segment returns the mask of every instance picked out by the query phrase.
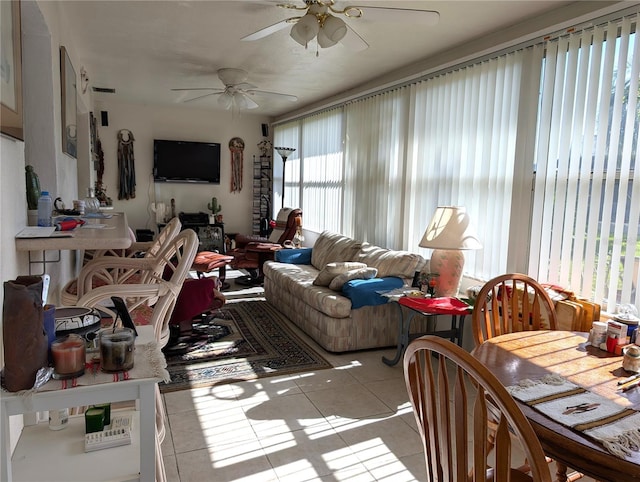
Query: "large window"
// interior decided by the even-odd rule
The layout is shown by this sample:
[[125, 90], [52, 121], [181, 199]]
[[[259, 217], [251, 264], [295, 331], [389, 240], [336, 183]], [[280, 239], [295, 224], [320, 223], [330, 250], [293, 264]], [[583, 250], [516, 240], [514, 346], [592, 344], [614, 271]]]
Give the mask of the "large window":
[[640, 50], [635, 32], [635, 21], [627, 18], [620, 23], [612, 23], [566, 36], [548, 43], [542, 73], [542, 85], [535, 159], [537, 170], [531, 248], [531, 270], [539, 278], [567, 286], [584, 296], [603, 304], [604, 309], [614, 311], [621, 302], [640, 305], [638, 289], [640, 256], [640, 178], [635, 174], [640, 116], [639, 104]]
[[640, 244], [640, 176], [634, 176], [640, 119], [640, 54], [635, 32], [637, 13], [623, 19], [569, 34], [463, 66], [351, 102], [333, 110], [274, 127], [276, 138], [297, 128], [301, 163], [290, 189], [296, 189], [305, 213], [305, 227], [319, 231], [329, 229], [390, 248], [405, 249], [430, 256], [417, 245], [437, 205], [464, 205], [469, 212], [484, 246], [482, 250], [467, 253], [466, 274], [483, 280], [505, 272], [528, 272], [540, 281], [563, 285], [613, 311], [618, 303], [640, 304], [639, 284]]
[[319, 232], [326, 230], [342, 232], [343, 163], [344, 158], [342, 146], [343, 132], [342, 127], [343, 117], [341, 108], [314, 115], [297, 122], [291, 122], [278, 127], [274, 132], [274, 141], [276, 146], [296, 147], [296, 152], [287, 160], [285, 176], [285, 204], [290, 207], [300, 207], [303, 212], [304, 228]]

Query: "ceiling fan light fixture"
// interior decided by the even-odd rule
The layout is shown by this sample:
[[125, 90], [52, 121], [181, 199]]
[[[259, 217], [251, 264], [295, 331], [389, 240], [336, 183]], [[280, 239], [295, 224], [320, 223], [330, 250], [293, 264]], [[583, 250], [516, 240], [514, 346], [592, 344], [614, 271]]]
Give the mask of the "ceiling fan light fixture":
[[233, 101], [233, 97], [227, 93], [225, 92], [219, 96], [217, 101], [219, 106], [227, 110], [231, 108], [232, 106]]
[[257, 108], [259, 105], [244, 93], [236, 93], [234, 96], [234, 100], [236, 104], [240, 110], [248, 110]]
[[317, 39], [318, 45], [322, 48], [327, 48], [335, 45], [337, 42], [328, 37], [325, 32], [324, 29], [321, 29], [318, 34]]
[[317, 17], [311, 13], [307, 13], [292, 27], [290, 35], [295, 41], [304, 46], [317, 35], [320, 29]]
[[330, 15], [326, 17], [318, 34], [318, 43], [324, 48], [332, 46], [344, 38], [347, 33], [347, 27], [344, 21], [337, 17]]

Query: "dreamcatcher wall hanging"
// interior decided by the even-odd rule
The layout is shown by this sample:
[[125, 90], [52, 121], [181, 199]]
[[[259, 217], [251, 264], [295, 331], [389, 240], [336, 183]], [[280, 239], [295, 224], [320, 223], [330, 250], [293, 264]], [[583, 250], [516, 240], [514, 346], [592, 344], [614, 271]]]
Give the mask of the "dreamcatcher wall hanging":
[[126, 129], [122, 129], [117, 133], [118, 143], [118, 150], [117, 154], [118, 160], [118, 184], [119, 186], [118, 199], [131, 199], [135, 198], [135, 188], [136, 184], [135, 173], [134, 150], [133, 146], [134, 138], [132, 132]]
[[231, 154], [231, 192], [238, 192], [242, 190], [243, 167], [243, 152], [245, 145], [244, 141], [238, 137], [234, 137], [229, 142], [229, 147]]

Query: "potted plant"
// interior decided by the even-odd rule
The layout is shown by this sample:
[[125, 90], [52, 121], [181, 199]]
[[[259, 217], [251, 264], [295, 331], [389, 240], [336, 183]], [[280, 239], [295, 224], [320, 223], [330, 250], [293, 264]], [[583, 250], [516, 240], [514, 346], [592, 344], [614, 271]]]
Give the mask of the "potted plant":
[[211, 202], [207, 206], [212, 213], [209, 217], [209, 223], [212, 224], [218, 223], [222, 223], [223, 219], [222, 215], [218, 214], [222, 209], [221, 205], [218, 202], [216, 197], [212, 197]]

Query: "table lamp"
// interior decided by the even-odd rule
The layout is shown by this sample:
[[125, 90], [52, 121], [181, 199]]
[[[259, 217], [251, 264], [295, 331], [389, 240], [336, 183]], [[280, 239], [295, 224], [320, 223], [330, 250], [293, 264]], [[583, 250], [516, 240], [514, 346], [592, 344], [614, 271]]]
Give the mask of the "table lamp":
[[464, 255], [462, 250], [481, 249], [482, 246], [470, 224], [470, 219], [464, 207], [454, 206], [438, 206], [419, 244], [420, 247], [434, 249], [430, 261], [430, 272], [439, 274], [435, 291], [436, 297], [453, 297], [457, 294], [464, 267]]
[[296, 150], [295, 148], [279, 147], [275, 147], [275, 150], [279, 153], [282, 158], [283, 162], [283, 168], [282, 191], [282, 208], [284, 208], [284, 203], [285, 181], [285, 176], [286, 162], [288, 157]]

